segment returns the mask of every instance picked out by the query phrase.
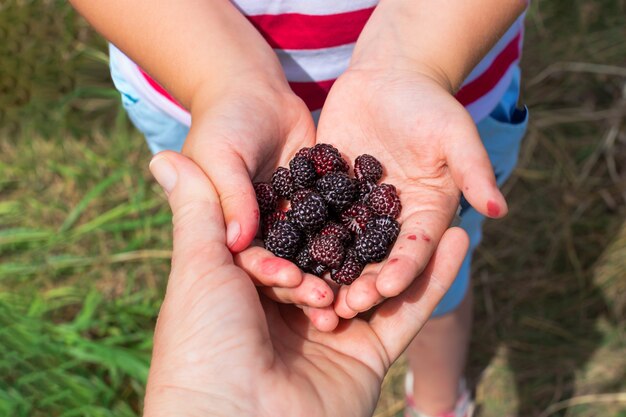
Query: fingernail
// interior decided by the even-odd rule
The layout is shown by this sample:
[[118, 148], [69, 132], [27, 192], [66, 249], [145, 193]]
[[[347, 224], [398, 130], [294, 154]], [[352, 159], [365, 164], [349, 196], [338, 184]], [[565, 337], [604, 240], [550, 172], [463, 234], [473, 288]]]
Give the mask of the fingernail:
[[168, 161], [166, 157], [161, 156], [157, 156], [150, 161], [149, 168], [154, 177], [168, 195], [172, 191], [176, 184], [178, 177], [178, 173], [172, 164]]
[[227, 244], [230, 248], [231, 247], [236, 243], [240, 235], [241, 228], [240, 227], [239, 223], [235, 221], [233, 221], [228, 224], [227, 229]]

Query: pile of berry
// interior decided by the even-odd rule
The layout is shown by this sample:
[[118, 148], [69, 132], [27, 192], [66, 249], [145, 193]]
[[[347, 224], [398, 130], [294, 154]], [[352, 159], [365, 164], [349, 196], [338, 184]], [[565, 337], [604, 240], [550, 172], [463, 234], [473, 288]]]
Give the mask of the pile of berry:
[[389, 184], [377, 184], [383, 173], [382, 165], [372, 156], [365, 154], [356, 158], [354, 165], [355, 178], [348, 176], [349, 166], [336, 148], [328, 144], [318, 144], [313, 147], [300, 149], [289, 164], [289, 169], [280, 166], [274, 173], [270, 183], [259, 182], [254, 185], [258, 202], [262, 215], [262, 234], [266, 248], [277, 256], [291, 260], [303, 270], [320, 276], [329, 270], [333, 280], [340, 284], [349, 285], [360, 275], [366, 264], [383, 261], [399, 233], [400, 227], [396, 219], [401, 211], [401, 203], [394, 186]]

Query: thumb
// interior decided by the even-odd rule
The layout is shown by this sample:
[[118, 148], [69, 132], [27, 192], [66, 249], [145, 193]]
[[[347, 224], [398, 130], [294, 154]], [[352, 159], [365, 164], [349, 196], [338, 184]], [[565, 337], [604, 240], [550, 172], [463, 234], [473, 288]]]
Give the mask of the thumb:
[[198, 253], [208, 251], [221, 252], [226, 257], [231, 256], [224, 244], [226, 234], [222, 212], [219, 199], [213, 186], [202, 170], [192, 161], [184, 156], [172, 151], [166, 151], [155, 155], [150, 163], [150, 170], [155, 178], [166, 192], [173, 215], [174, 234], [173, 259], [176, 264], [188, 266], [196, 262], [201, 261], [204, 267], [210, 269], [212, 260], [218, 263], [222, 261], [222, 257], [217, 255], [210, 257], [197, 257]]
[[250, 245], [258, 230], [260, 213], [253, 184], [246, 165], [240, 156], [229, 150], [223, 152], [215, 152], [199, 158], [198, 161], [213, 183], [219, 196], [226, 226], [226, 242], [230, 250], [235, 253], [241, 252]]
[[455, 183], [469, 203], [480, 213], [491, 218], [500, 218], [505, 216], [508, 211], [506, 200], [498, 188], [491, 162], [472, 121], [464, 131], [465, 134], [460, 136], [458, 141], [456, 141], [446, 150], [448, 165]]

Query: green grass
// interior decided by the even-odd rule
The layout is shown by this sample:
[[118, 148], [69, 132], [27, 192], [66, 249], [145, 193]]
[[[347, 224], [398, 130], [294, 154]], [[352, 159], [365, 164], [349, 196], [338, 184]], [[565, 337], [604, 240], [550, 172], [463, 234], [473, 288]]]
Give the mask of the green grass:
[[[146, 170], [150, 155], [140, 136], [128, 123], [107, 75], [105, 45], [64, 1], [6, 1], [0, 8], [0, 53], [0, 112], [0, 416], [139, 416], [151, 347], [152, 333], [169, 268], [171, 216], [160, 191]], [[525, 78], [524, 99], [531, 109], [531, 123], [516, 172], [505, 188], [512, 209], [507, 219], [486, 224], [485, 241], [474, 261], [476, 322], [468, 374], [475, 384], [482, 417], [511, 416], [626, 417], [626, 135], [624, 87], [626, 80], [626, 5], [618, 0], [534, 1], [528, 19], [523, 65]], [[401, 359], [389, 373], [376, 416], [400, 416], [403, 401], [402, 380], [405, 364]]]

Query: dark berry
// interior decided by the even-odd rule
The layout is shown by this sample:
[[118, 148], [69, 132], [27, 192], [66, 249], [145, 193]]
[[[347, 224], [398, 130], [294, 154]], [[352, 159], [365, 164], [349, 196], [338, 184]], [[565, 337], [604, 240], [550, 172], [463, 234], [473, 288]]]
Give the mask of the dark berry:
[[349, 170], [349, 166], [336, 148], [328, 144], [317, 144], [309, 151], [309, 157], [314, 164], [316, 171], [320, 177], [332, 172], [346, 172]]
[[312, 274], [313, 274], [319, 277], [323, 277], [322, 276], [327, 270], [329, 268], [321, 264], [316, 264], [314, 263], [310, 270]]
[[278, 220], [268, 232], [265, 242], [265, 248], [271, 252], [276, 256], [289, 259], [294, 257], [300, 249], [303, 238], [302, 233], [295, 225], [288, 221], [282, 220]]
[[290, 199], [293, 192], [293, 184], [292, 180], [291, 173], [288, 168], [280, 167], [279, 166], [272, 176], [271, 180], [271, 184], [274, 191], [277, 196], [286, 199]]
[[280, 210], [276, 210], [270, 213], [263, 216], [261, 223], [262, 231], [262, 235], [264, 239], [270, 230], [278, 220], [286, 220], [286, 215], [284, 211]]
[[339, 284], [346, 285], [350, 285], [355, 279], [359, 277], [364, 268], [364, 263], [358, 259], [354, 250], [348, 250], [343, 263], [340, 268], [331, 271], [331, 279]]
[[313, 162], [308, 158], [300, 156], [296, 156], [289, 163], [294, 190], [302, 189], [311, 187], [314, 183], [316, 178], [316, 171]]
[[373, 189], [367, 198], [366, 202], [374, 213], [383, 216], [389, 216], [397, 218], [401, 209], [401, 203], [396, 190], [395, 186], [388, 184], [380, 184]]
[[331, 235], [319, 235], [313, 238], [309, 246], [309, 249], [311, 256], [316, 263], [332, 268], [338, 268], [341, 264], [343, 262], [345, 251], [343, 244], [337, 236]]
[[291, 210], [286, 214], [289, 220], [306, 233], [311, 233], [316, 231], [323, 227], [326, 222], [328, 215], [328, 211], [327, 206], [322, 197], [318, 193], [312, 192], [302, 199], [292, 204]]
[[277, 205], [277, 198], [270, 184], [263, 182], [258, 182], [254, 184], [254, 188], [259, 208], [262, 213], [269, 213], [275, 210]]
[[296, 203], [302, 200], [308, 196], [311, 192], [315, 191], [311, 189], [301, 189], [296, 191], [292, 194], [291, 201], [292, 204]]
[[383, 173], [383, 169], [381, 163], [377, 159], [372, 156], [367, 154], [359, 155], [355, 160], [354, 169], [355, 177], [359, 180], [363, 180], [370, 181], [376, 183], [381, 179]]
[[382, 260], [386, 257], [389, 246], [389, 242], [383, 231], [376, 229], [367, 229], [357, 237], [355, 244], [356, 256], [362, 262], [366, 264], [383, 261]]
[[330, 222], [323, 227], [319, 233], [321, 235], [332, 235], [337, 236], [344, 245], [348, 244], [352, 239], [352, 235], [347, 227], [339, 223], [334, 222]]
[[369, 221], [366, 227], [366, 230], [375, 229], [382, 231], [387, 239], [390, 245], [394, 243], [398, 236], [400, 232], [400, 226], [398, 222], [392, 217], [388, 216], [379, 216]]
[[365, 203], [359, 202], [353, 204], [340, 214], [341, 223], [354, 233], [359, 233], [364, 230], [367, 224], [374, 216], [371, 210]]
[[310, 155], [311, 148], [309, 147], [302, 147], [295, 155], [295, 157], [303, 157], [308, 159]]
[[361, 181], [357, 181], [357, 199], [360, 201], [365, 201], [371, 192], [376, 186], [377, 185], [373, 182], [365, 180]]
[[307, 245], [305, 245], [300, 251], [295, 258], [295, 262], [298, 267], [303, 271], [308, 272], [312, 270], [314, 263]]
[[325, 200], [334, 210], [338, 211], [342, 210], [355, 200], [357, 188], [356, 190], [355, 181], [346, 174], [341, 172], [332, 172], [325, 175], [321, 178], [317, 180], [316, 185], [317, 189]]

